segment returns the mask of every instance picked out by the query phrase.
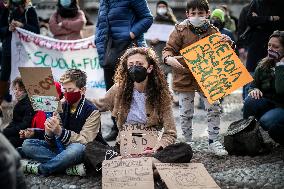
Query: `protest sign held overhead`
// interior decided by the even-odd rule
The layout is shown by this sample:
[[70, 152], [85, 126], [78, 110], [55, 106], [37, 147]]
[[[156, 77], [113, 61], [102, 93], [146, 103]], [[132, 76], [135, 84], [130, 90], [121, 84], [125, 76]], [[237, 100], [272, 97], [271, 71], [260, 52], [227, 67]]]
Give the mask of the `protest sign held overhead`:
[[212, 103], [217, 100], [231, 93], [235, 90], [239, 88], [252, 81], [253, 79], [233, 50], [228, 43], [222, 42], [220, 40], [221, 33], [217, 33], [209, 36], [181, 50], [180, 52], [193, 75], [210, 103]]
[[177, 164], [167, 163], [155, 163], [155, 167], [156, 167], [162, 180], [164, 180], [164, 181], [169, 189], [219, 189], [220, 187], [218, 186], [210, 175], [205, 168], [203, 164], [199, 163], [181, 163]]
[[94, 42], [94, 35], [88, 38], [77, 40], [58, 40], [35, 34], [20, 28], [18, 28], [13, 34], [11, 45], [12, 49], [12, 66], [11, 77], [12, 81], [16, 76], [19, 76], [18, 67], [51, 67], [55, 81], [59, 81], [60, 76], [68, 69], [80, 69], [86, 72], [87, 76], [87, 85], [86, 98], [98, 98], [104, 96], [105, 92], [104, 74], [102, 69], [99, 64], [97, 51]]
[[152, 159], [144, 157], [142, 158], [117, 159], [103, 161], [102, 166], [102, 189], [135, 189], [154, 189], [154, 185], [152, 165]]
[[51, 96], [58, 97], [55, 86], [53, 77], [52, 72], [50, 67], [19, 67], [19, 71], [22, 79], [25, 85], [25, 87], [28, 93], [29, 97], [32, 97], [33, 95], [46, 96]]

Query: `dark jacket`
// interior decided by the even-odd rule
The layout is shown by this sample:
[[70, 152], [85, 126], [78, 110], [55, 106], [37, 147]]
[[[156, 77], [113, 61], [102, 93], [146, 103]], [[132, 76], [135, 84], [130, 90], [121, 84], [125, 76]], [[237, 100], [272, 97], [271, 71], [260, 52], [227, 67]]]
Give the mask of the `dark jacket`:
[[[157, 24], [175, 25], [176, 23], [176, 22], [172, 17], [167, 15], [168, 16], [157, 15], [154, 19], [154, 23]], [[160, 60], [161, 63], [162, 61], [162, 52], [166, 45], [166, 42], [162, 41], [159, 41], [159, 42], [155, 44], [151, 44], [151, 42], [148, 42], [149, 44], [155, 51]], [[161, 65], [162, 69], [166, 75], [167, 74], [170, 72], [171, 72], [171, 67], [167, 65], [163, 64]]]
[[[62, 144], [67, 145], [71, 143], [77, 143], [86, 144], [93, 141], [94, 139], [99, 141], [103, 143], [103, 141], [101, 133], [100, 114], [95, 105], [85, 98], [83, 97], [79, 103], [75, 112], [71, 114], [70, 106], [66, 101], [63, 105], [63, 111], [60, 115], [61, 125], [63, 129], [59, 140], [61, 140]], [[54, 143], [54, 138], [51, 138], [45, 135], [45, 140], [51, 143]]]
[[0, 18], [0, 35], [3, 45], [2, 43], [3, 49], [3, 55], [8, 56], [12, 55], [11, 54], [11, 46], [12, 32], [9, 31], [9, 24], [12, 19], [16, 20], [24, 24], [23, 29], [39, 34], [40, 32], [38, 17], [34, 7], [30, 6], [28, 7], [27, 7], [24, 13], [20, 14], [16, 11], [11, 11], [7, 8], [4, 9]]
[[275, 66], [269, 67], [265, 67], [261, 64], [255, 69], [254, 80], [250, 86], [250, 90], [257, 88], [263, 93], [263, 97], [269, 99], [273, 101], [278, 105], [284, 108], [284, 65]]
[[[248, 25], [252, 27], [252, 36], [251, 41], [248, 47], [248, 54], [246, 66], [249, 72], [254, 72], [258, 62], [267, 55], [267, 43], [271, 34], [276, 30], [284, 30], [284, 13], [283, 9], [284, 3], [283, 1], [275, 0], [252, 0], [247, 16], [247, 21]], [[271, 21], [271, 16], [279, 16], [281, 20], [277, 21]], [[253, 16], [252, 12], [257, 14], [257, 16]]]
[[100, 0], [100, 8], [98, 14], [98, 19], [96, 27], [95, 42], [99, 56], [99, 61], [103, 63], [108, 36], [108, 32], [114, 40], [130, 41], [131, 40], [129, 32], [134, 32], [139, 47], [145, 45], [144, 37], [143, 33], [147, 31], [153, 22], [153, 18], [145, 0]]
[[13, 116], [12, 120], [7, 127], [3, 130], [3, 134], [9, 139], [10, 137], [14, 138], [18, 138], [18, 140], [20, 140], [19, 135], [19, 131], [22, 130], [29, 128], [31, 125], [32, 120], [35, 113], [32, 106], [30, 101], [28, 97], [28, 95], [27, 94], [24, 98], [19, 101], [18, 101], [13, 110]]
[[18, 153], [5, 137], [1, 132], [0, 135], [0, 184], [1, 188], [10, 189], [15, 189], [15, 188], [19, 189], [23, 189], [27, 188], [26, 185], [23, 174], [21, 171], [20, 162], [20, 156]]

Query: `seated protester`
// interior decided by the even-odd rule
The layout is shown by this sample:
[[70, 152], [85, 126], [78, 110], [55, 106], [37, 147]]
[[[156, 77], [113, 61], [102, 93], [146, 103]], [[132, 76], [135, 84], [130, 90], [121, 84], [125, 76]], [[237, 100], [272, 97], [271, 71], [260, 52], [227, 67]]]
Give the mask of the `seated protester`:
[[28, 129], [31, 125], [32, 120], [35, 113], [33, 110], [32, 106], [30, 101], [26, 90], [22, 80], [19, 76], [12, 83], [12, 89], [17, 102], [13, 110], [13, 115], [12, 120], [9, 124], [3, 131], [3, 133], [15, 148], [21, 146], [24, 140], [20, 138], [19, 133], [20, 130]]
[[[26, 139], [29, 138], [44, 139], [44, 128], [45, 128], [44, 124], [46, 120], [46, 116], [45, 112], [41, 111], [37, 111], [33, 118], [31, 125], [31, 128], [28, 128], [19, 132], [20, 138]], [[59, 99], [62, 100], [63, 96], [63, 94], [61, 90], [61, 86], [59, 82], [54, 82]]]
[[259, 121], [261, 127], [268, 132], [270, 136], [274, 141], [283, 145], [284, 143], [284, 115], [283, 117], [284, 111], [284, 31], [276, 31], [269, 37], [268, 48], [268, 56], [261, 60], [258, 66], [255, 71], [254, 80], [251, 85], [249, 95], [245, 100], [244, 107], [244, 118], [248, 118], [250, 116], [256, 117]]
[[20, 156], [15, 149], [2, 133], [0, 133], [0, 184], [1, 188], [9, 189], [13, 189], [17, 188], [18, 189], [27, 189], [23, 173], [21, 171]]
[[63, 87], [65, 101], [62, 106], [63, 112], [59, 114], [55, 112], [53, 116], [49, 118], [45, 121], [45, 140], [33, 139], [26, 139], [23, 144], [22, 149], [25, 156], [30, 158], [39, 162], [38, 164], [34, 163], [25, 162], [26, 171], [36, 174], [49, 175], [56, 172], [63, 172], [67, 168], [76, 164], [82, 163], [85, 146], [88, 142], [95, 140], [103, 142], [100, 130], [100, 114], [96, 107], [88, 100], [84, 96], [86, 89], [86, 80], [87, 78], [86, 73], [78, 69], [70, 69], [61, 77], [60, 81]]
[[[117, 141], [118, 146], [125, 136], [120, 134], [124, 127], [128, 126], [139, 125], [143, 128], [156, 128], [154, 127], [164, 128], [163, 133], [161, 138], [152, 149], [144, 149], [143, 155], [158, 157], [164, 151], [171, 146], [174, 146], [177, 137], [176, 130], [172, 108], [172, 98], [164, 75], [158, 65], [158, 59], [152, 49], [144, 47], [142, 47], [128, 49], [121, 58], [115, 74], [115, 83], [107, 92], [104, 98], [94, 100], [94, 102], [100, 111], [105, 111], [110, 110], [113, 116], [115, 116], [119, 130]], [[169, 161], [175, 162], [179, 162], [183, 161], [182, 158], [189, 162], [192, 156], [192, 151], [190, 146], [183, 143], [184, 151], [175, 157], [173, 154]], [[99, 154], [102, 150], [97, 147], [102, 145], [87, 145], [86, 150], [86, 157], [89, 158], [88, 150]], [[98, 164], [91, 163], [95, 168], [108, 156], [104, 156], [100, 160], [96, 160]], [[168, 160], [156, 158], [163, 162]], [[115, 150], [114, 154], [119, 153], [119, 150]]]

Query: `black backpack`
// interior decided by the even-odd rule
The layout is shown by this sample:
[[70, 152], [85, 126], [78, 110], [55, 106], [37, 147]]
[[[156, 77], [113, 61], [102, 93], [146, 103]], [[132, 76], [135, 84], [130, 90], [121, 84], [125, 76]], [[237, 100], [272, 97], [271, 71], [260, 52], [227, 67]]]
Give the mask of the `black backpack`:
[[244, 155], [254, 156], [265, 153], [269, 151], [264, 141], [259, 128], [260, 126], [257, 120], [252, 116], [247, 119], [242, 119], [231, 123], [225, 136], [224, 137], [224, 144], [225, 148], [231, 156], [232, 155], [237, 155], [246, 156]]

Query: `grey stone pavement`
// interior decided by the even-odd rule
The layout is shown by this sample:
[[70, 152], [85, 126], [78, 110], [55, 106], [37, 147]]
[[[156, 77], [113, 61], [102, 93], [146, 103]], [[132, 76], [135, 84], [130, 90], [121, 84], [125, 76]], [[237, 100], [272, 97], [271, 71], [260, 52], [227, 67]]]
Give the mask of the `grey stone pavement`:
[[[192, 146], [194, 151], [192, 162], [196, 162], [203, 163], [210, 174], [216, 182], [221, 188], [230, 188], [234, 189], [238, 188], [273, 189], [284, 189], [284, 173], [283, 150], [280, 146], [275, 147], [271, 153], [265, 155], [253, 157], [245, 156], [244, 157], [238, 156], [217, 157], [212, 155], [207, 152], [207, 126], [206, 111], [195, 109], [195, 113], [193, 127], [194, 145]], [[85, 177], [62, 175], [57, 175], [46, 177], [26, 174], [26, 180], [29, 188], [36, 189], [49, 189], [53, 188], [72, 189], [79, 188], [83, 189], [96, 188], [101, 188], [101, 178], [90, 176]], [[239, 90], [225, 98], [223, 104], [223, 114], [221, 120], [221, 134], [220, 139], [222, 142], [222, 135], [226, 130], [230, 123], [239, 119], [242, 117], [242, 107], [241, 90]], [[111, 126], [110, 113], [102, 113], [102, 131], [105, 136], [109, 131]], [[177, 123], [178, 137], [181, 137], [181, 130], [179, 126], [178, 107], [174, 106], [174, 115]], [[165, 188], [163, 184], [155, 183], [155, 188]], [[196, 96], [196, 105], [198, 100]]]

